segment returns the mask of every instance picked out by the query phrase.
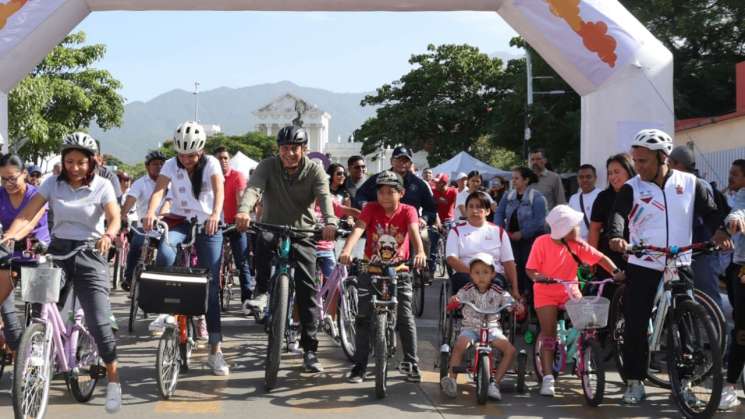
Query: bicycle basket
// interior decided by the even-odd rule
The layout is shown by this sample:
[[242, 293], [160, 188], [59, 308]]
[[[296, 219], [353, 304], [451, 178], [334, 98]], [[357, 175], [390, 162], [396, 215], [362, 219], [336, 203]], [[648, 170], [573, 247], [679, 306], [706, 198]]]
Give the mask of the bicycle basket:
[[208, 269], [177, 267], [159, 267], [147, 266], [138, 279], [140, 286], [137, 304], [145, 313], [159, 313], [193, 315], [201, 315], [207, 313], [208, 291], [210, 276]]
[[591, 296], [593, 297], [583, 297], [580, 299], [567, 301], [565, 307], [574, 328], [579, 329], [602, 328], [607, 325], [610, 302], [607, 298]]
[[45, 304], [58, 302], [61, 287], [62, 269], [57, 267], [45, 266], [35, 266], [33, 267], [21, 266], [21, 300], [27, 303]]

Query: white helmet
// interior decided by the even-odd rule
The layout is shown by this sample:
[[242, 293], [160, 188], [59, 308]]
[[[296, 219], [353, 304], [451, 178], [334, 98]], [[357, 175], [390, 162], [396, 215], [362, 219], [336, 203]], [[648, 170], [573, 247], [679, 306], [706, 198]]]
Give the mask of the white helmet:
[[656, 129], [645, 129], [638, 132], [633, 140], [632, 147], [639, 147], [646, 148], [653, 151], [662, 151], [665, 155], [669, 156], [673, 149], [673, 141], [669, 135], [663, 131]]
[[188, 121], [182, 124], [177, 128], [173, 138], [175, 149], [179, 154], [189, 154], [203, 150], [206, 142], [206, 136], [204, 128], [196, 122]]
[[70, 149], [76, 149], [86, 151], [94, 154], [98, 154], [98, 146], [96, 142], [89, 134], [82, 132], [75, 132], [64, 137], [63, 142], [61, 148], [61, 152]]

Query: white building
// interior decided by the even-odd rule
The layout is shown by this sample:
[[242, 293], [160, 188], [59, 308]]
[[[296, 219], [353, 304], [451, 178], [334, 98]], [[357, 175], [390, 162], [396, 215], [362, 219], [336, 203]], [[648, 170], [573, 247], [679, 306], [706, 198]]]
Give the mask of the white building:
[[330, 114], [307, 102], [293, 95], [287, 93], [261, 108], [253, 113], [259, 120], [255, 128], [257, 132], [265, 133], [270, 136], [276, 136], [280, 129], [286, 126], [291, 125], [293, 120], [297, 118], [296, 104], [301, 103], [305, 104], [306, 108], [302, 115], [303, 126], [308, 132], [310, 136], [309, 145], [309, 151], [314, 152], [327, 153], [326, 148], [328, 143]]

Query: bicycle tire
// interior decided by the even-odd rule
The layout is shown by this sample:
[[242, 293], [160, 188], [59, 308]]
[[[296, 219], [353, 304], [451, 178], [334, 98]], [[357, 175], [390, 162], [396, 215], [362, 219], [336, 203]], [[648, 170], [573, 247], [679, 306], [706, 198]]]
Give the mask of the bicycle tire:
[[709, 295], [698, 289], [694, 289], [694, 297], [696, 298], [696, 302], [703, 306], [714, 322], [716, 332], [719, 339], [720, 347], [720, 351], [723, 355], [726, 351], [727, 336], [726, 329], [726, 319], [724, 314], [719, 306]]
[[375, 394], [378, 399], [382, 399], [386, 397], [387, 391], [388, 353], [388, 346], [386, 328], [387, 330], [387, 313], [377, 313], [375, 317], [374, 332], [375, 373]]
[[[98, 381], [98, 377], [95, 377], [91, 374], [89, 369], [79, 369], [75, 368], [69, 373], [68, 380], [68, 385], [71, 393], [76, 401], [82, 403], [88, 402], [92, 397]], [[85, 359], [95, 356], [95, 359], [89, 359], [95, 362], [96, 369], [100, 368], [102, 364], [102, 360], [97, 353], [97, 348], [92, 336], [86, 331], [81, 331], [78, 335], [78, 339], [76, 353], [76, 361], [80, 362]], [[87, 385], [81, 384], [80, 378], [86, 376], [91, 379]]]
[[339, 332], [339, 338], [343, 352], [350, 362], [354, 362], [354, 357], [356, 349], [355, 345], [356, 333], [355, 321], [357, 314], [357, 309], [358, 299], [356, 286], [348, 286], [342, 283], [342, 292], [339, 293], [337, 307], [337, 325]]
[[[11, 395], [15, 417], [43, 417], [48, 407], [49, 390], [53, 368], [54, 345], [51, 338], [48, 342], [44, 342], [46, 326], [41, 323], [31, 323], [24, 332], [19, 345], [14, 366], [14, 377], [20, 377], [14, 380]], [[24, 391], [26, 387], [37, 388], [42, 391], [34, 396], [34, 400], [38, 400], [38, 407], [30, 410], [22, 403], [30, 398], [25, 397]], [[41, 352], [44, 357], [40, 366], [28, 366], [31, 357], [31, 352], [35, 347], [39, 350], [37, 340], [41, 340]], [[30, 376], [40, 378], [41, 386], [34, 386], [35, 381], [25, 374], [28, 368], [36, 368], [38, 373]]]
[[625, 322], [623, 314], [623, 295], [625, 291], [625, 284], [621, 284], [616, 289], [612, 298], [609, 317], [610, 338], [613, 342], [615, 353], [615, 360], [616, 368], [623, 382], [626, 383], [625, 370], [623, 360], [623, 335], [625, 328]]
[[132, 282], [130, 286], [130, 305], [128, 325], [128, 330], [130, 334], [134, 333], [136, 320], [137, 320], [137, 313], [139, 309], [138, 303], [139, 293], [139, 278], [142, 271], [142, 265], [138, 264], [135, 268], [133, 275]]
[[445, 324], [447, 320], [447, 311], [446, 307], [447, 303], [447, 298], [446, 293], [447, 293], [445, 280], [443, 280], [441, 284], [439, 293], [438, 316], [438, 331], [440, 335], [441, 340], [440, 341], [441, 345], [444, 341], [443, 340]]
[[413, 274], [412, 279], [412, 311], [415, 316], [419, 318], [423, 315], [424, 309], [425, 286], [421, 272], [418, 271]]
[[121, 251], [118, 247], [115, 252], [115, 255], [113, 263], [113, 271], [111, 276], [112, 282], [112, 289], [117, 289], [119, 282], [119, 278], [121, 274], [121, 268], [120, 259]]
[[490, 372], [491, 374], [489, 355], [486, 353], [481, 353], [478, 357], [478, 366], [476, 378], [476, 383], [477, 403], [481, 405], [485, 404], [488, 398], [488, 391], [490, 380]]
[[[605, 372], [602, 348], [599, 342], [596, 339], [592, 338], [584, 342], [580, 359], [582, 363], [580, 379], [582, 384], [583, 392], [586, 401], [589, 406], [596, 407], [602, 403], [604, 397], [605, 383]], [[594, 373], [595, 377], [595, 382], [593, 383], [590, 376]]]
[[[711, 353], [710, 365], [707, 372], [703, 372], [701, 377], [712, 376], [712, 386], [706, 390], [710, 393], [710, 398], [702, 412], [698, 412], [688, 405], [690, 399], [684, 395], [684, 382], [677, 364], [679, 358], [681, 364], [688, 359], [701, 359], [694, 354], [683, 354], [682, 348], [692, 348], [695, 344], [689, 337], [699, 333], [682, 333], [683, 326], [690, 326], [691, 322], [700, 323], [696, 328], [699, 332], [703, 330], [707, 342], [713, 342], [718, 340], [714, 325], [709, 321], [700, 321], [708, 316], [704, 307], [692, 301], [686, 300], [679, 303], [672, 316], [668, 318], [669, 325], [668, 342], [668, 358], [676, 360], [675, 362], [668, 362], [668, 366], [673, 398], [684, 416], [691, 419], [710, 418], [716, 413], [719, 405], [723, 385], [722, 364], [721, 353], [717, 345], [708, 345], [708, 349]], [[702, 349], [707, 346], [705, 342], [699, 342]], [[695, 377], [691, 382], [697, 382]]]
[[[541, 383], [544, 375], [543, 368], [540, 356], [540, 353], [542, 346], [541, 340], [539, 338], [539, 334], [536, 334], [536, 338], [533, 344], [533, 360], [534, 370], [538, 383]], [[558, 342], [554, 354], [554, 359], [553, 363], [552, 374], [557, 381], [560, 373], [563, 368], [558, 368], [557, 370], [557, 361], [559, 366], [563, 367], [565, 363], [565, 352], [561, 345]]]
[[171, 327], [167, 327], [164, 331], [159, 340], [156, 358], [156, 374], [159, 394], [162, 399], [167, 400], [175, 393], [181, 366], [179, 338], [175, 328]]
[[271, 326], [269, 330], [265, 370], [265, 387], [268, 392], [276, 387], [277, 377], [280, 364], [281, 353], [287, 325], [290, 279], [287, 274], [281, 273], [275, 278], [271, 296], [271, 301], [270, 318]]
[[526, 393], [527, 358], [527, 354], [524, 350], [520, 350], [517, 355], [517, 366], [516, 370], [517, 378], [516, 389], [517, 393], [522, 394]]
[[183, 343], [179, 342], [179, 350], [181, 365], [181, 371], [186, 372], [190, 370], [191, 363], [190, 363], [193, 351], [195, 346], [196, 328], [193, 317], [189, 316], [186, 319], [186, 341]]

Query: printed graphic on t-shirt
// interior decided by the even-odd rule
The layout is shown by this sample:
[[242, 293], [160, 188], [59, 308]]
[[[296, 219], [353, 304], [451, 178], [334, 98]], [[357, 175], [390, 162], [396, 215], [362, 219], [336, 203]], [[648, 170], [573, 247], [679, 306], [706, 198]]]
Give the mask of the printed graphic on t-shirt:
[[371, 262], [376, 263], [395, 264], [400, 262], [398, 250], [405, 238], [405, 232], [400, 232], [396, 226], [389, 224], [387, 226], [377, 225], [371, 239], [372, 239], [374, 244], [373, 249], [373, 254]]

